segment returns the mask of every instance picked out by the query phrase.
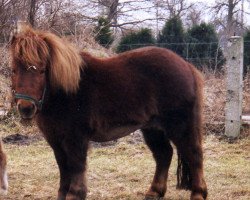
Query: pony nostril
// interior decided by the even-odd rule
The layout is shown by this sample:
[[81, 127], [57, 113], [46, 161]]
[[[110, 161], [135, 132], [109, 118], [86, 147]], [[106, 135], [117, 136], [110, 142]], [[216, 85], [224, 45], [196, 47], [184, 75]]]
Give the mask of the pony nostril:
[[32, 103], [33, 104], [26, 105], [18, 104], [17, 107], [20, 114], [24, 117], [32, 117], [32, 116], [35, 112], [35, 108], [36, 108], [34, 104]]

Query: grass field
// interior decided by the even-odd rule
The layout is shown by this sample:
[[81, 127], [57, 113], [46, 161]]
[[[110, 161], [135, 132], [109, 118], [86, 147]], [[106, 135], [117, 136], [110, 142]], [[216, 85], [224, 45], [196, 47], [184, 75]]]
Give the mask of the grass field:
[[[135, 200], [143, 199], [143, 194], [148, 188], [153, 177], [154, 169], [155, 165], [150, 152], [143, 142], [133, 142], [132, 135], [120, 140], [114, 145], [102, 147], [92, 147], [89, 152], [87, 177], [88, 185], [88, 200]], [[21, 199], [34, 200], [43, 200], [56, 199], [59, 177], [56, 161], [50, 148], [42, 138], [39, 140], [35, 140], [29, 144], [21, 145], [5, 144], [5, 150], [8, 156], [9, 190], [9, 194], [1, 199], [6, 200], [17, 200]], [[229, 142], [211, 135], [206, 137], [204, 142], [205, 162], [205, 175], [209, 191], [209, 199], [218, 200], [250, 200], [250, 138], [246, 137], [237, 141]], [[175, 190], [176, 180], [176, 155], [171, 165], [170, 173], [168, 183], [168, 190], [165, 198], [171, 200], [182, 200], [189, 199], [190, 192]], [[36, 129], [24, 129], [14, 124], [2, 125], [0, 133], [4, 136], [17, 133], [21, 130], [30, 137], [36, 137], [26, 130], [32, 130], [36, 133]]]

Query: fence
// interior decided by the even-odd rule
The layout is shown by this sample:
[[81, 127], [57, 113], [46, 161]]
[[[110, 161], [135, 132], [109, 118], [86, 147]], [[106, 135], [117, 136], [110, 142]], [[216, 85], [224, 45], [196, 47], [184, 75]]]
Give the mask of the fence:
[[[213, 43], [215, 42], [211, 43], [167, 43], [145, 44], [130, 44], [124, 45], [128, 50], [146, 46], [152, 46], [152, 45], [156, 46], [170, 49], [175, 52], [181, 56], [186, 60], [192, 63], [198, 67], [208, 67], [209, 69], [216, 70], [221, 69], [221, 68], [225, 62], [225, 58], [223, 54], [223, 49], [220, 48], [221, 45], [218, 43]], [[250, 70], [250, 41], [244, 41], [244, 49], [245, 47], [244, 56], [244, 71], [245, 73]], [[4, 60], [3, 57], [6, 57], [6, 52], [7, 52], [5, 43], [0, 43], [0, 56], [1, 60]], [[0, 68], [2, 67], [4, 66], [0, 66]]]
[[[178, 54], [186, 60], [201, 68], [206, 67], [213, 70], [220, 70], [225, 63], [226, 59], [222, 49], [220, 43], [217, 43], [213, 42], [211, 43], [167, 43], [145, 44], [132, 44], [122, 45], [126, 47], [125, 48], [125, 49], [130, 50], [141, 47], [150, 46], [156, 46], [170, 49]], [[250, 67], [250, 41], [244, 41], [244, 45], [245, 49], [248, 49], [248, 51], [243, 51], [245, 52], [244, 56], [246, 63], [244, 63], [244, 72], [246, 73], [247, 69], [248, 71]]]

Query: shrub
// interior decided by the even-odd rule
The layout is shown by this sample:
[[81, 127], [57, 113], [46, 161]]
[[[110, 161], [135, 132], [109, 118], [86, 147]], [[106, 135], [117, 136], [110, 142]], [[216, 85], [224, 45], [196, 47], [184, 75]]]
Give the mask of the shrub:
[[98, 20], [98, 24], [96, 28], [95, 29], [96, 37], [95, 35], [95, 40], [101, 45], [108, 48], [113, 41], [114, 39], [112, 35], [112, 32], [110, 28], [110, 24], [109, 22], [106, 18], [100, 17]]
[[248, 30], [244, 36], [244, 73], [245, 75], [248, 71], [249, 73], [250, 68], [250, 29], [249, 32]]
[[166, 23], [158, 37], [158, 41], [157, 41], [159, 46], [170, 49], [181, 56], [185, 55], [184, 54], [184, 47], [186, 46], [184, 43], [185, 34], [183, 26], [181, 19], [177, 16], [173, 16], [175, 17], [170, 18]]
[[222, 50], [221, 49], [218, 42], [218, 38], [214, 28], [212, 25], [204, 23], [199, 24], [201, 25], [196, 25], [187, 31], [187, 40], [188, 46], [185, 48], [189, 48], [186, 50], [187, 54], [186, 57], [198, 67], [207, 66], [211, 69], [215, 70], [221, 68], [225, 61]]
[[122, 38], [118, 46], [116, 51], [118, 52], [122, 52], [127, 51], [133, 49], [139, 48], [145, 46], [154, 45], [155, 43], [155, 39], [152, 34], [152, 32], [150, 29], [146, 28], [142, 28], [140, 31], [136, 32], [132, 32], [129, 34], [123, 37]]

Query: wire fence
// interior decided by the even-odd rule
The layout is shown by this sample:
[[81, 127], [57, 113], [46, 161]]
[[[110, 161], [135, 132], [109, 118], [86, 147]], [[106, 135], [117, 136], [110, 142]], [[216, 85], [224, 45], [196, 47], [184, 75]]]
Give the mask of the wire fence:
[[[194, 64], [196, 67], [201, 68], [207, 68], [213, 70], [221, 70], [226, 62], [226, 57], [224, 53], [223, 52], [227, 49], [223, 49], [222, 46], [226, 46], [219, 43], [213, 42], [209, 43], [167, 43], [145, 44], [130, 44], [122, 45], [122, 48], [126, 50], [130, 50], [135, 49], [140, 47], [151, 46], [156, 46], [169, 49], [173, 51], [182, 57], [186, 60]], [[250, 41], [244, 41], [244, 49], [245, 47], [244, 56], [244, 72], [246, 73], [250, 68]]]
[[[223, 52], [222, 45], [218, 43], [212, 42], [214, 43], [168, 43], [146, 44], [130, 44], [122, 45], [123, 49], [130, 50], [135, 49], [140, 47], [151, 46], [156, 46], [169, 49], [173, 51], [178, 54], [186, 60], [192, 63], [199, 68], [206, 68], [217, 71], [222, 69], [224, 64], [226, 60], [225, 55]], [[249, 72], [250, 68], [250, 41], [244, 41], [244, 49], [245, 47], [244, 56], [244, 73]], [[7, 43], [0, 43], [0, 60], [2, 60], [2, 63], [0, 63], [0, 70], [5, 67], [8, 63], [6, 60], [8, 51], [7, 50]]]

